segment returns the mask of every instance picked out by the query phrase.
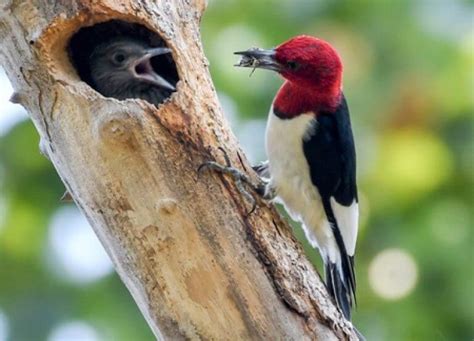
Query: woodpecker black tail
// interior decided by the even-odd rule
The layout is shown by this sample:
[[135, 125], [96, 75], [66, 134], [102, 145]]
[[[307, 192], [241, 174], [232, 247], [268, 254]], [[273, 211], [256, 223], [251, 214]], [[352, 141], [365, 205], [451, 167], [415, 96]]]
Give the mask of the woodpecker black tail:
[[351, 320], [351, 316], [352, 296], [350, 289], [347, 284], [345, 280], [341, 277], [341, 273], [338, 268], [338, 265], [329, 261], [326, 262], [325, 269], [326, 283], [329, 294], [333, 297], [337, 305], [343, 313], [346, 319]]
[[354, 257], [347, 254], [346, 248], [339, 228], [329, 201], [323, 199], [323, 205], [325, 209], [328, 220], [330, 223], [339, 251], [339, 264], [331, 262], [328, 258], [325, 263], [325, 268], [326, 284], [329, 292], [344, 315], [347, 320], [351, 320], [351, 309], [353, 302], [356, 304], [356, 295], [355, 297], [356, 284], [354, 270]]

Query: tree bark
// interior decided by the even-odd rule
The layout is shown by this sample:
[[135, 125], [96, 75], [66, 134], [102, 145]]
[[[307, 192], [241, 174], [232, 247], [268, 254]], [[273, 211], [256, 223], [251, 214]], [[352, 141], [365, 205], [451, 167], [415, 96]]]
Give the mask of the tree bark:
[[[28, 111], [40, 135], [42, 150], [47, 154], [74, 200], [88, 220], [111, 258], [118, 272], [158, 339], [200, 339], [230, 340], [239, 339], [293, 340], [316, 339], [356, 339], [353, 328], [333, 305], [319, 276], [304, 255], [289, 226], [274, 209], [260, 202], [256, 212], [247, 217], [248, 204], [241, 196], [230, 179], [214, 173], [197, 174], [196, 170], [201, 163], [210, 159], [223, 162], [218, 146], [227, 151], [234, 164], [245, 170], [251, 169], [223, 117], [208, 70], [208, 63], [203, 53], [199, 33], [200, 18], [205, 8], [205, 0], [109, 0], [31, 1], [2, 0], [0, 4], [0, 27], [1, 61], [16, 91], [13, 100], [22, 104]], [[81, 80], [69, 60], [66, 50], [70, 36], [80, 28], [111, 19], [119, 19], [142, 24], [159, 34], [172, 50], [180, 78], [176, 91], [168, 101], [158, 107], [141, 100], [120, 101], [102, 96]]]

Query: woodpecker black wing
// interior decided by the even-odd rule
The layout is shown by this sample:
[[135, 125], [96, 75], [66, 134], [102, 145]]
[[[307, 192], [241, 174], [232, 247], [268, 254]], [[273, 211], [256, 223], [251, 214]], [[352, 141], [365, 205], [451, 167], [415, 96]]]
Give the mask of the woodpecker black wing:
[[319, 112], [316, 128], [303, 142], [304, 153], [309, 165], [312, 183], [318, 188], [327, 218], [331, 226], [340, 256], [340, 265], [326, 259], [326, 282], [330, 293], [334, 298], [346, 317], [350, 320], [350, 309], [355, 298], [355, 291], [356, 285], [354, 273], [354, 264], [353, 260], [357, 230], [357, 216], [358, 218], [355, 149], [347, 104], [344, 96], [339, 106], [335, 112]]

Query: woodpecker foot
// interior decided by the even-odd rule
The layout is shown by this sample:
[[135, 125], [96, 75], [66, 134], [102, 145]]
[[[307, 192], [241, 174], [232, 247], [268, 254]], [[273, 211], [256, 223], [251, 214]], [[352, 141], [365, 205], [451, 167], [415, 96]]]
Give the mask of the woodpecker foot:
[[204, 163], [200, 165], [198, 169], [198, 173], [201, 173], [203, 170], [208, 169], [224, 174], [230, 175], [233, 179], [237, 188], [244, 198], [248, 200], [252, 205], [252, 209], [246, 214], [249, 215], [255, 211], [257, 204], [256, 200], [252, 194], [247, 190], [246, 186], [252, 189], [256, 193], [263, 198], [266, 199], [268, 190], [267, 192], [268, 181], [261, 179], [257, 184], [253, 183], [251, 179], [244, 173], [238, 169], [233, 167], [228, 156], [226, 152], [223, 148], [219, 147], [219, 149], [223, 153], [226, 165], [222, 165], [218, 163], [213, 161], [209, 161]]

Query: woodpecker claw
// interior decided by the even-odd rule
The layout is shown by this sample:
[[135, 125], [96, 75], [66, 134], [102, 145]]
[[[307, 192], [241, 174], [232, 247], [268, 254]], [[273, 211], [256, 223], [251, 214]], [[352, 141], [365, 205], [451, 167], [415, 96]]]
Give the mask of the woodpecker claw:
[[232, 167], [232, 165], [229, 157], [227, 153], [224, 148], [223, 148], [220, 146], [219, 145], [218, 150], [220, 150], [223, 154], [224, 158], [226, 162], [226, 166], [228, 167]]
[[199, 175], [203, 170], [208, 169], [224, 174], [230, 175], [233, 179], [237, 188], [243, 197], [252, 204], [251, 210], [247, 213], [247, 217], [254, 212], [257, 206], [257, 202], [253, 195], [249, 193], [245, 186], [246, 185], [256, 192], [257, 194], [261, 195], [262, 189], [263, 184], [255, 185], [247, 175], [241, 171], [233, 167], [226, 151], [221, 147], [218, 148], [223, 154], [225, 162], [225, 166], [218, 163], [214, 161], [208, 161], [202, 164], [198, 168]]

